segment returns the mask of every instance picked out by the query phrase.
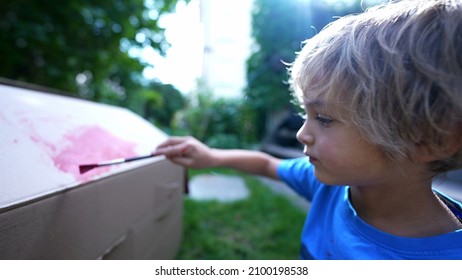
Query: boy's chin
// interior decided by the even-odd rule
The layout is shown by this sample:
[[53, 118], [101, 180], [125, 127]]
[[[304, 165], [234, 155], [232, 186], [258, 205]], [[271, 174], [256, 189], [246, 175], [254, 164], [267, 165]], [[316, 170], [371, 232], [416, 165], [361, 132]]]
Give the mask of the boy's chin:
[[317, 179], [317, 180], [326, 185], [339, 186], [345, 185], [342, 181], [337, 178], [334, 178], [325, 174], [324, 174], [321, 172], [317, 172], [315, 167], [314, 174]]

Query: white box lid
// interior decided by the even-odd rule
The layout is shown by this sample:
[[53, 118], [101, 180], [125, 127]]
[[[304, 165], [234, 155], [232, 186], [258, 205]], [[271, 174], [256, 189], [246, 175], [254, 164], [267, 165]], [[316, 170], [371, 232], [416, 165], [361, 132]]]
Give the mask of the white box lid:
[[79, 165], [115, 159], [148, 154], [159, 144], [167, 138], [166, 134], [141, 117], [126, 109], [73, 98], [49, 94], [27, 89], [4, 85], [0, 86], [0, 209], [4, 209], [18, 204], [73, 187], [158, 160], [157, 158], [121, 164], [108, 167], [100, 167], [83, 174], [79, 173]]

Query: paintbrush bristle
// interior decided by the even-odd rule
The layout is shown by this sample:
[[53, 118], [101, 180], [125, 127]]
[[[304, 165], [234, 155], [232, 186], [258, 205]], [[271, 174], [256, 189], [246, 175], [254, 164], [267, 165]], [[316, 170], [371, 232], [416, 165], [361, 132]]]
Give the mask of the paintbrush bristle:
[[80, 174], [82, 174], [87, 172], [97, 167], [99, 165], [94, 164], [91, 164], [87, 165], [81, 165], [79, 166], [79, 170]]

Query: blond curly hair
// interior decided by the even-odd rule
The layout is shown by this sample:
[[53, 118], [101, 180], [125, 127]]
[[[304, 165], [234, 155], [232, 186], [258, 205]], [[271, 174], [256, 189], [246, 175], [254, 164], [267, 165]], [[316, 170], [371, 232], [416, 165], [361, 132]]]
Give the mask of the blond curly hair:
[[[380, 146], [390, 159], [395, 160], [410, 156], [417, 145], [424, 145], [431, 151], [436, 153], [441, 149], [445, 138], [453, 134], [455, 129], [460, 129], [462, 122], [462, 5], [461, 0], [406, 0], [393, 1], [371, 8], [360, 14], [345, 16], [333, 22], [312, 38], [304, 42], [304, 46], [289, 69], [292, 90], [298, 98], [320, 99], [332, 102], [340, 100], [352, 114], [351, 120], [368, 140]], [[462, 167], [462, 151], [458, 150], [455, 154], [441, 160], [431, 162], [429, 168], [432, 172], [440, 173]]]

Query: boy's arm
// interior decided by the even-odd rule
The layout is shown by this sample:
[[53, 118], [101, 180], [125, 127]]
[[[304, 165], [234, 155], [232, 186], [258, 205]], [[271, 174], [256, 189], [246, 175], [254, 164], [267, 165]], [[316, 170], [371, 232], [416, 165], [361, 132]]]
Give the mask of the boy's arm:
[[215, 150], [211, 151], [216, 159], [217, 165], [215, 166], [223, 167], [227, 167], [242, 171], [247, 173], [264, 176], [275, 179], [279, 179], [277, 172], [277, 167], [281, 160], [259, 151], [241, 150]]
[[236, 149], [232, 150], [212, 149], [196, 139], [192, 137], [173, 137], [159, 145], [153, 153], [155, 155], [164, 155], [175, 163], [188, 167], [194, 168], [223, 167], [231, 168], [251, 174], [260, 175], [275, 179], [279, 179], [277, 172], [277, 167], [281, 160], [259, 151], [242, 150]]

